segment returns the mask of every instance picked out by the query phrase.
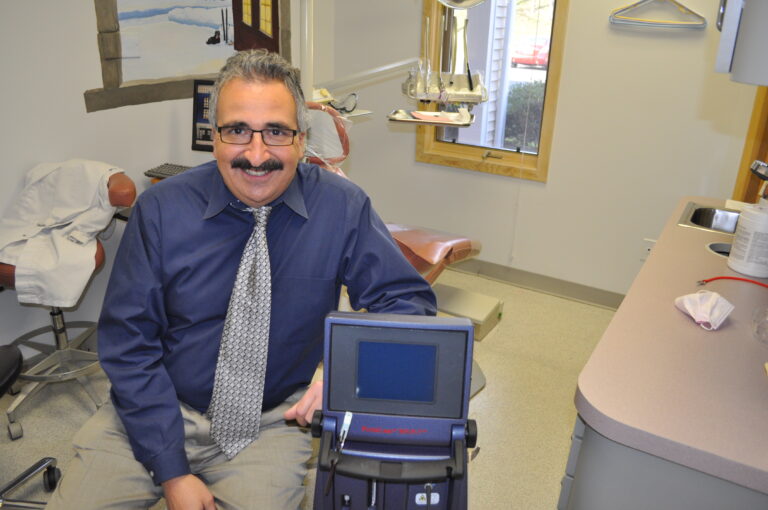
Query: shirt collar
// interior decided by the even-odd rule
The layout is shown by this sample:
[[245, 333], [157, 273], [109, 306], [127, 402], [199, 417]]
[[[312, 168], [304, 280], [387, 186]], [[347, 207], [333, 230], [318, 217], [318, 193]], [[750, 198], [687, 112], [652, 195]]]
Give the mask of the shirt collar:
[[[226, 207], [230, 204], [237, 208], [245, 210], [249, 207], [237, 199], [227, 187], [223, 180], [217, 165], [213, 165], [214, 170], [211, 176], [209, 201], [203, 218], [208, 219], [219, 214]], [[282, 195], [269, 204], [273, 207], [283, 203], [296, 213], [306, 219], [308, 219], [308, 213], [301, 189], [302, 173], [300, 164], [295, 176], [288, 188], [284, 191]]]

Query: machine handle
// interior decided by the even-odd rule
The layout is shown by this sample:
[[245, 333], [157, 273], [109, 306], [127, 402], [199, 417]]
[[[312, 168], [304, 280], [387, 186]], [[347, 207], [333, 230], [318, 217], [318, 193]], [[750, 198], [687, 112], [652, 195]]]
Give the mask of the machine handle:
[[312, 420], [311, 425], [311, 433], [314, 438], [320, 438], [322, 434], [323, 427], [322, 426], [323, 415], [320, 409], [314, 411]]
[[318, 461], [320, 469], [329, 470], [333, 464], [336, 473], [356, 478], [367, 479], [389, 482], [420, 482], [441, 481], [447, 478], [454, 479], [462, 478], [464, 474], [465, 456], [466, 445], [463, 439], [456, 439], [453, 443], [454, 456], [450, 459], [434, 461], [383, 461], [347, 454], [329, 448], [333, 441], [332, 432], [324, 431]]
[[467, 448], [475, 448], [477, 441], [477, 435], [478, 433], [476, 421], [470, 418], [467, 422], [465, 435], [466, 437], [466, 444]]

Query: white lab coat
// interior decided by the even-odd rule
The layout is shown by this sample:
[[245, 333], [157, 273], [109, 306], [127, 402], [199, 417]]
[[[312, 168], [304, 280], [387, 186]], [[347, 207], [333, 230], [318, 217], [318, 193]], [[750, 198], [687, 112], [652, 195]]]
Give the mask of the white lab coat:
[[77, 159], [56, 163], [44, 163], [36, 166], [27, 173], [23, 189], [0, 220], [0, 262], [16, 265], [15, 284], [19, 302], [71, 308], [77, 303], [95, 268], [96, 235], [108, 226], [117, 208], [110, 205], [107, 185], [110, 175], [124, 171], [107, 163]]

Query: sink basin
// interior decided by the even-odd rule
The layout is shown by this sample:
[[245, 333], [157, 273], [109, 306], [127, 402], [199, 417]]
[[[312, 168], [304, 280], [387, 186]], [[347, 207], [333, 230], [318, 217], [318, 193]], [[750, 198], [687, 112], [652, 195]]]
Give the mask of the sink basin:
[[739, 216], [739, 211], [728, 209], [703, 206], [694, 202], [690, 202], [683, 213], [678, 224], [682, 226], [686, 226], [708, 230], [733, 234], [736, 230], [736, 226]]

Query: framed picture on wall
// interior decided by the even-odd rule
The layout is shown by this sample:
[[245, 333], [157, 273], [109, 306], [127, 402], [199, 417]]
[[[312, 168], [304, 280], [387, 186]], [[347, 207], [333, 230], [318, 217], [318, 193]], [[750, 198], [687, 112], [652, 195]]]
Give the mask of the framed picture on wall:
[[209, 116], [209, 107], [210, 95], [213, 87], [214, 81], [210, 80], [194, 80], [192, 132], [192, 150], [213, 152], [213, 128], [210, 123]]
[[290, 1], [275, 0], [177, 0], [160, 2], [147, 0], [95, 0], [95, 6], [103, 87], [86, 90], [84, 94], [87, 112], [124, 106], [191, 97], [193, 79], [210, 79], [216, 75], [225, 61], [237, 51], [254, 48], [262, 48], [281, 54], [286, 60], [291, 61]]

